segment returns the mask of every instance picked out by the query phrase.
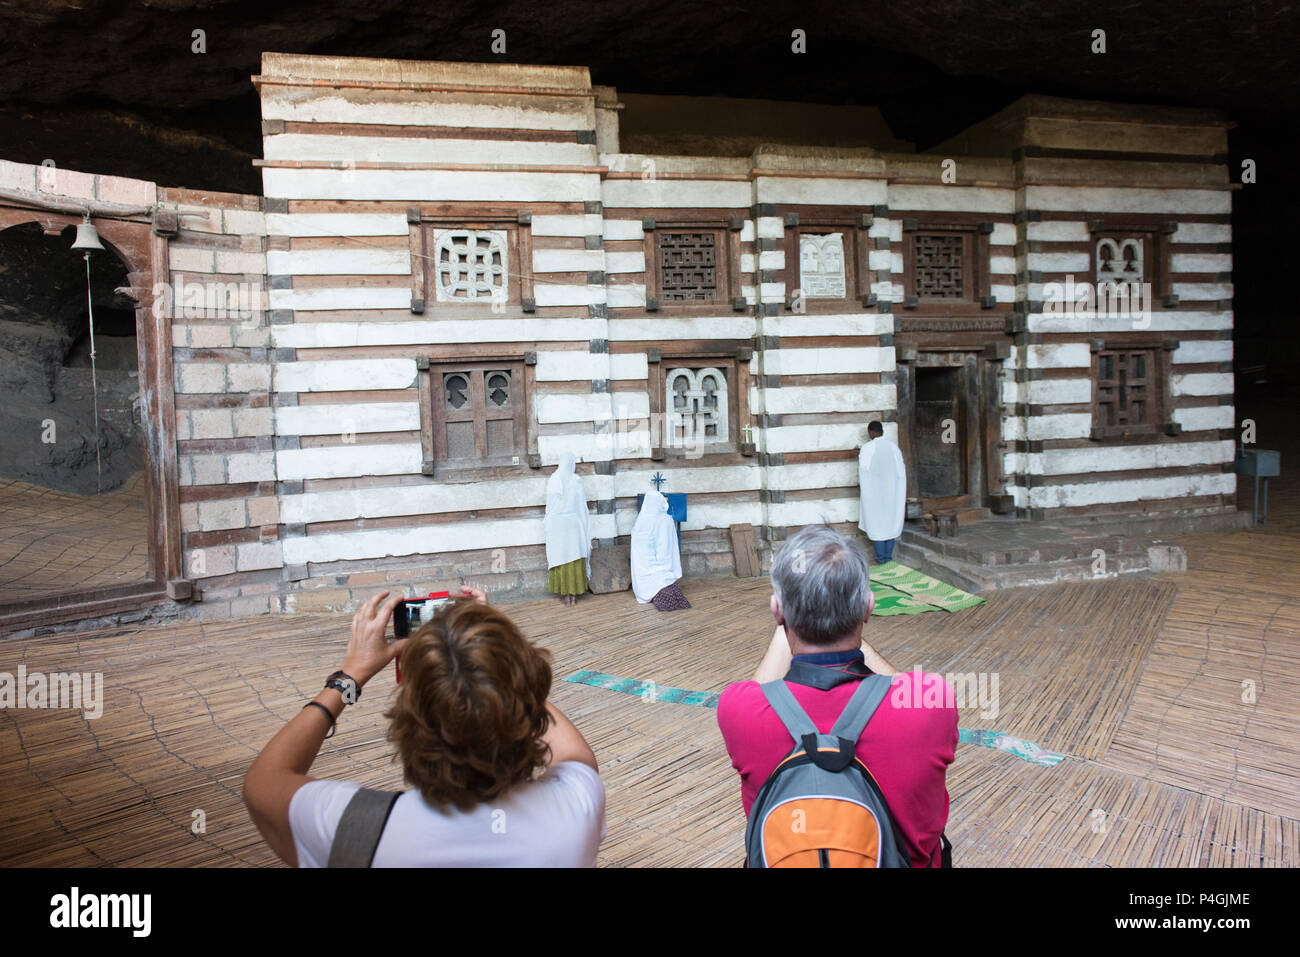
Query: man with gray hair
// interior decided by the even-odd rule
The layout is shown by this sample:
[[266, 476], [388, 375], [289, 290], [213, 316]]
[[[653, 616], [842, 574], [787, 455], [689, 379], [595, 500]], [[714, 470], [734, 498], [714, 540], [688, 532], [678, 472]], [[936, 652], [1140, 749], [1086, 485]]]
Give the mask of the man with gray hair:
[[941, 838], [949, 812], [945, 769], [953, 761], [958, 734], [954, 694], [941, 676], [919, 672], [899, 673], [862, 638], [863, 629], [874, 608], [867, 557], [858, 545], [827, 525], [806, 527], [788, 539], [773, 561], [771, 609], [777, 625], [768, 648], [751, 681], [733, 682], [720, 696], [717, 719], [733, 766], [741, 777], [743, 806], [747, 817], [758, 791], [796, 744], [760, 687], [763, 683], [783, 678], [797, 702], [822, 734], [829, 733], [852, 696], [859, 680], [874, 673], [894, 676], [891, 689], [858, 739], [856, 754], [870, 770], [887, 802], [913, 867], [941, 866]]

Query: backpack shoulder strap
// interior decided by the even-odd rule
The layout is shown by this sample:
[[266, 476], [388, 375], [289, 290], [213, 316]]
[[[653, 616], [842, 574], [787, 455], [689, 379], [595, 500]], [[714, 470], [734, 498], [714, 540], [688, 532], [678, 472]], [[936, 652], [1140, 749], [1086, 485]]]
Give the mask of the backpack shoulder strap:
[[765, 696], [795, 742], [799, 743], [807, 734], [818, 735], [818, 730], [791, 692], [784, 679], [777, 679], [760, 685]]
[[841, 738], [857, 743], [867, 724], [890, 691], [893, 676], [874, 674], [861, 680], [845, 708], [829, 734], [833, 737]]
[[384, 792], [361, 788], [352, 797], [342, 815], [333, 839], [327, 867], [332, 868], [370, 868], [385, 826], [395, 803], [403, 792]]

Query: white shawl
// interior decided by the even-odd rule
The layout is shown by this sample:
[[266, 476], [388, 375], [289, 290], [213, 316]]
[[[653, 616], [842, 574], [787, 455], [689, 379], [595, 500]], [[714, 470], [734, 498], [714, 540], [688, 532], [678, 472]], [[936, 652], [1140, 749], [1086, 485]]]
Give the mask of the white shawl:
[[906, 476], [901, 452], [895, 444], [882, 436], [869, 441], [861, 449], [859, 461], [860, 501], [860, 516], [859, 527], [873, 541], [886, 541], [898, 538], [902, 531], [905, 515], [906, 493]]
[[665, 497], [657, 491], [647, 491], [632, 532], [630, 552], [633, 589], [639, 603], [649, 603], [659, 591], [677, 581], [682, 574], [676, 529]]
[[553, 568], [582, 558], [587, 559], [587, 572], [590, 576], [589, 560], [591, 548], [588, 507], [581, 481], [575, 474], [575, 460], [573, 454], [565, 452], [556, 470], [548, 479], [546, 496], [545, 537], [548, 568]]

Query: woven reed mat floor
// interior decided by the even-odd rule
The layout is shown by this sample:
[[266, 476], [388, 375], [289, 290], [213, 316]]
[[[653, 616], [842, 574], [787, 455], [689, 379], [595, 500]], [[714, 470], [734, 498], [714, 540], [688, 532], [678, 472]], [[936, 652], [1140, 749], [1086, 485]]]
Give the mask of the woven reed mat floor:
[[[1000, 711], [982, 719], [977, 706], [961, 711], [962, 726], [1001, 729], [1069, 756], [1053, 769], [985, 748], [960, 744], [948, 781], [952, 807], [948, 829], [960, 866], [1007, 865], [1298, 866], [1300, 831], [1294, 804], [1300, 761], [1278, 736], [1298, 713], [1295, 622], [1269, 609], [1290, 609], [1296, 580], [1282, 573], [1297, 539], [1277, 526], [1275, 568], [1247, 560], [1260, 540], [1210, 535], [1192, 567], [1214, 566], [1220, 599], [1205, 598], [1206, 576], [1074, 584], [994, 593], [987, 604], [964, 612], [875, 619], [867, 633], [895, 666], [945, 672], [998, 671]], [[6, 710], [0, 713], [0, 865], [262, 865], [275, 863], [239, 801], [242, 775], [256, 752], [340, 662], [348, 629], [340, 617], [282, 616], [125, 629], [0, 643], [0, 670], [104, 672], [104, 716], [87, 722], [78, 711]], [[598, 755], [608, 792], [608, 835], [600, 853], [602, 865], [730, 866], [740, 861], [743, 826], [738, 787], [709, 708], [666, 703], [560, 680], [582, 668], [693, 690], [717, 691], [751, 673], [772, 631], [766, 581], [719, 578], [683, 582], [694, 609], [662, 615], [625, 594], [585, 598], [571, 611], [555, 600], [509, 606], [524, 630], [555, 654], [555, 699], [587, 735]], [[400, 784], [383, 736], [382, 705], [392, 687], [391, 671], [377, 678], [319, 757], [313, 773], [389, 788]], [[1255, 705], [1233, 704], [1224, 696], [1246, 676], [1258, 677], [1261, 690]], [[204, 831], [192, 830], [201, 810]]]
[[[1268, 523], [1255, 528], [1175, 539], [1188, 553], [1188, 573], [1177, 577], [1179, 593], [1103, 765], [1290, 818], [1300, 818], [1300, 727], [1300, 477], [1296, 465], [1300, 442], [1282, 445], [1283, 476], [1270, 480]], [[1239, 477], [1238, 496], [1246, 504], [1253, 498], [1253, 478]], [[1273, 420], [1289, 433], [1293, 410]], [[1295, 850], [1290, 851], [1291, 866], [1296, 866]], [[1260, 444], [1277, 449], [1273, 440]]]
[[101, 495], [79, 495], [0, 478], [0, 604], [140, 581], [149, 577], [148, 524], [144, 472], [136, 472], [119, 488]]

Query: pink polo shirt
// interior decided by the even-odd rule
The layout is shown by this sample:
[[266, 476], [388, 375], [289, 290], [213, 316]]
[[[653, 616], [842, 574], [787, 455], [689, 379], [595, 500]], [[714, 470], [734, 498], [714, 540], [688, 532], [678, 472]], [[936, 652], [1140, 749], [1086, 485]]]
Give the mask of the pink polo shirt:
[[[940, 839], [948, 818], [949, 802], [945, 779], [947, 766], [952, 763], [958, 741], [958, 718], [952, 687], [939, 675], [909, 671], [894, 677], [891, 690], [872, 717], [858, 743], [857, 754], [873, 774], [890, 809], [914, 867], [941, 866]], [[769, 775], [794, 746], [794, 741], [754, 680], [730, 684], [720, 696], [717, 712], [718, 723], [734, 768], [741, 776], [743, 808], [746, 814]], [[858, 682], [848, 682], [826, 691], [790, 682], [791, 692], [821, 733], [828, 733], [853, 694]]]

